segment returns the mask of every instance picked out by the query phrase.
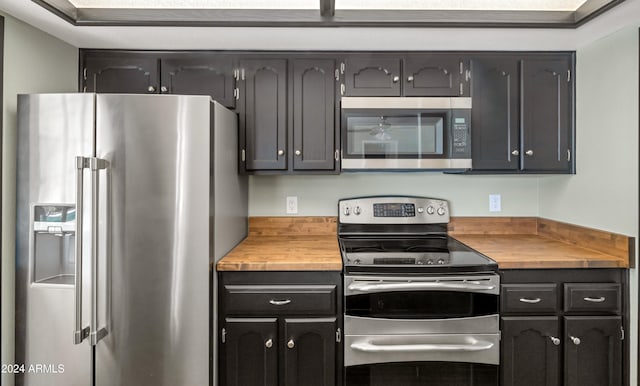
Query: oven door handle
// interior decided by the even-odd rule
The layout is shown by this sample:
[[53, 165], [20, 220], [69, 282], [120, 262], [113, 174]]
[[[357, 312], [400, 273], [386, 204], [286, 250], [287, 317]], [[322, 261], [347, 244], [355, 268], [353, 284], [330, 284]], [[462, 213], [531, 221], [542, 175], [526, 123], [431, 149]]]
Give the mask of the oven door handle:
[[480, 284], [477, 282], [455, 283], [435, 282], [417, 282], [395, 283], [373, 283], [353, 282], [347, 288], [352, 291], [369, 292], [374, 292], [396, 290], [413, 290], [430, 289], [435, 290], [440, 289], [463, 290], [479, 291], [484, 290], [488, 291], [496, 289], [496, 285], [490, 285]]
[[488, 350], [494, 347], [494, 343], [483, 341], [474, 341], [469, 344], [391, 344], [379, 345], [369, 342], [354, 343], [350, 345], [351, 349], [358, 351], [370, 353], [393, 352], [397, 353], [404, 352], [431, 352], [436, 351], [459, 352], [471, 352]]

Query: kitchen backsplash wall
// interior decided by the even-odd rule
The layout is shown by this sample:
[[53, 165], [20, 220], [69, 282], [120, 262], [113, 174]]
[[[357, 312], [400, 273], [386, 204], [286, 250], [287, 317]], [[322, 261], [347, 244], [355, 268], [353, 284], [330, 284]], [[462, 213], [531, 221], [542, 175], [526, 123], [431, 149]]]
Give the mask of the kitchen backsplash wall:
[[[450, 203], [452, 215], [457, 216], [537, 216], [539, 211], [538, 204], [538, 176], [520, 176], [452, 175], [436, 173], [344, 173], [340, 175], [324, 176], [251, 176], [249, 182], [249, 216], [291, 216], [285, 212], [286, 196], [298, 196], [298, 216], [337, 216], [337, 200], [342, 198], [367, 195], [394, 194], [426, 196], [447, 199]], [[489, 212], [489, 194], [501, 194], [502, 212]], [[562, 176], [568, 180], [572, 176]]]

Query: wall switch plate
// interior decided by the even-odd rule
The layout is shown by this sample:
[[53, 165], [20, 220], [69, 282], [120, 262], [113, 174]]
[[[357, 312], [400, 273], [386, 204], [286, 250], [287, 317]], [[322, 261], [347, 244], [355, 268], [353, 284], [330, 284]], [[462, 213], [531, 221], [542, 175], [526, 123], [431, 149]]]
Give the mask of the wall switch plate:
[[286, 213], [289, 214], [297, 214], [298, 212], [298, 197], [296, 196], [287, 196], [286, 199]]
[[501, 210], [501, 195], [499, 194], [490, 194], [489, 197], [489, 211], [492, 212], [500, 212]]

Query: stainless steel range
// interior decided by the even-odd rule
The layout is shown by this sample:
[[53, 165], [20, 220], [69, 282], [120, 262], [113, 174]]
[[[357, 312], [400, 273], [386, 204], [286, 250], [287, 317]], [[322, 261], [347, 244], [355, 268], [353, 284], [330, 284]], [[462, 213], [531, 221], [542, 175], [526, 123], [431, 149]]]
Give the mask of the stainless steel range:
[[499, 278], [494, 261], [448, 236], [449, 209], [446, 201], [432, 198], [399, 196], [379, 196], [339, 200], [338, 236], [345, 269], [344, 284], [345, 384], [349, 386], [398, 385], [479, 386], [498, 385], [499, 343]]

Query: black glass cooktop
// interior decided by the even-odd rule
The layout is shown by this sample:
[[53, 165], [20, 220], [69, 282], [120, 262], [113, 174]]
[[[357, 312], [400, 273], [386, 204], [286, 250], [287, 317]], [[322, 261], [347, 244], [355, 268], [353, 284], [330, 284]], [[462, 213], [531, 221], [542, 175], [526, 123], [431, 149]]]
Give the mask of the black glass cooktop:
[[339, 242], [346, 272], [417, 272], [465, 272], [496, 271], [498, 266], [496, 262], [452, 238], [446, 235], [428, 235], [430, 236], [389, 238], [385, 237], [375, 238], [339, 238]]

